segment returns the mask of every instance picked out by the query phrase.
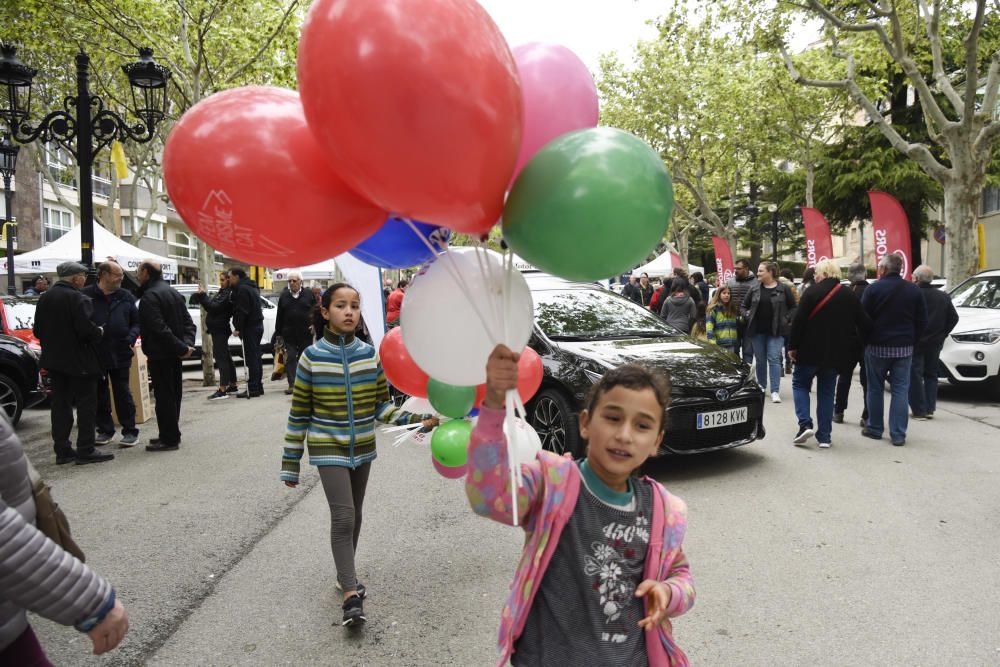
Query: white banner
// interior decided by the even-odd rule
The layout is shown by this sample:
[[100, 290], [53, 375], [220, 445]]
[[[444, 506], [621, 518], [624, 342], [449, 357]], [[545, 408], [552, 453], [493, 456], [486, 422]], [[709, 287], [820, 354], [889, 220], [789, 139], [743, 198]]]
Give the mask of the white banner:
[[378, 350], [385, 332], [385, 325], [382, 288], [380, 270], [376, 267], [364, 263], [347, 253], [335, 257], [336, 265], [348, 283], [358, 290], [361, 297], [361, 303], [362, 315], [372, 338], [376, 351]]

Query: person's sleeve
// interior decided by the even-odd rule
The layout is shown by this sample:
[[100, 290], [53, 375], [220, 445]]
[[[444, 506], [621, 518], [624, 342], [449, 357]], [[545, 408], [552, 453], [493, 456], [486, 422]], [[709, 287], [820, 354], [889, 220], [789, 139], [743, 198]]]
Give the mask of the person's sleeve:
[[789, 334], [788, 350], [798, 350], [802, 339], [808, 318], [808, 316], [812, 309], [811, 304], [812, 300], [808, 295], [804, 295], [794, 313]]
[[753, 290], [750, 289], [745, 292], [740, 305], [741, 312], [744, 314], [748, 313], [750, 308]]
[[128, 319], [129, 327], [126, 339], [127, 344], [130, 346], [134, 345], [140, 334], [139, 311], [135, 300], [130, 300], [128, 308]]
[[[786, 285], [784, 289], [785, 295], [785, 299], [787, 311], [790, 312], [795, 308], [797, 302], [791, 290]], [[833, 289], [839, 289], [838, 287]]]
[[182, 301], [180, 309], [184, 331], [184, 350], [180, 353], [186, 354], [189, 347], [194, 347], [196, 340], [197, 328], [185, 304]]
[[708, 340], [714, 342], [715, 340], [714, 332], [715, 324], [715, 311], [710, 311], [706, 316], [706, 334]]
[[659, 316], [664, 319], [666, 319], [669, 313], [670, 307], [669, 299], [661, 299], [662, 303], [659, 307]]
[[915, 323], [916, 340], [919, 341], [928, 324], [928, 313], [926, 303], [926, 299], [923, 298], [923, 295], [918, 293], [917, 305]]
[[312, 415], [313, 386], [311, 362], [307, 354], [303, 353], [299, 358], [293, 389], [292, 401], [286, 427], [280, 477], [282, 481], [299, 483], [300, 462], [304, 452], [306, 436]]
[[[513, 525], [514, 506], [511, 494], [510, 467], [502, 429], [506, 412], [485, 407], [481, 407], [477, 423], [472, 433], [468, 450], [468, 472], [466, 478], [466, 495], [474, 512], [479, 515], [507, 525]], [[517, 491], [517, 507], [518, 525], [524, 527], [532, 520], [537, 500], [541, 497], [544, 481], [541, 465], [537, 460], [520, 465], [522, 485]]]
[[959, 316], [955, 307], [950, 298], [949, 297], [947, 305], [947, 317], [945, 329], [945, 335], [950, 334], [957, 324], [959, 320]]
[[248, 291], [246, 288], [241, 287], [234, 290], [232, 298], [233, 300], [233, 312], [232, 319], [234, 328], [242, 333], [246, 317], [249, 313], [247, 306], [247, 302], [245, 297]]
[[73, 318], [73, 327], [76, 333], [77, 339], [92, 343], [98, 343], [103, 335], [100, 327], [94, 323], [92, 319], [93, 307], [91, 299], [89, 298], [79, 299], [74, 307]]
[[[287, 308], [286, 301], [283, 297], [283, 293], [278, 302], [274, 330], [278, 337], [282, 335], [283, 328], [286, 308]], [[300, 298], [305, 298], [303, 294]]]
[[[690, 571], [690, 567], [682, 546], [678, 546], [673, 558], [667, 568], [663, 581], [671, 591], [671, 598], [666, 610], [666, 618], [673, 618], [684, 614], [694, 606], [696, 596], [693, 578]], [[677, 530], [677, 525], [682, 523], [686, 527], [686, 504], [679, 498], [672, 496], [666, 511], [674, 515], [673, 530]]]
[[383, 424], [404, 425], [423, 421], [424, 417], [418, 414], [403, 411], [391, 401], [386, 377], [382, 366], [376, 355], [377, 370], [376, 389], [376, 400], [375, 419]]
[[173, 332], [167, 325], [162, 313], [162, 305], [158, 298], [146, 298], [142, 306], [139, 310], [139, 315], [141, 327], [148, 337], [153, 337], [160, 340], [165, 345], [172, 346], [177, 352], [178, 356], [186, 352], [187, 346], [175, 336]]

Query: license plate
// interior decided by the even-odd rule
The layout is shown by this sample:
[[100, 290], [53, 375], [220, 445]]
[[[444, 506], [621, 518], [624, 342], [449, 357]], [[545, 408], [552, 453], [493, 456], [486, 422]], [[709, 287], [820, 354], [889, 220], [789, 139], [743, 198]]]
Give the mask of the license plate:
[[726, 426], [736, 424], [743, 423], [748, 420], [748, 407], [744, 406], [726, 410], [716, 411], [697, 414], [697, 429], [700, 430]]

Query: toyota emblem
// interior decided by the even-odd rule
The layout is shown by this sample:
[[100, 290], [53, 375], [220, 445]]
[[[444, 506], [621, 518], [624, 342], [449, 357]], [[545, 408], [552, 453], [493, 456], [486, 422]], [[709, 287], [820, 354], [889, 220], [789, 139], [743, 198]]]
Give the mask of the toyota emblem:
[[716, 395], [717, 400], [721, 402], [725, 402], [729, 399], [730, 395], [729, 391], [725, 388], [717, 390]]

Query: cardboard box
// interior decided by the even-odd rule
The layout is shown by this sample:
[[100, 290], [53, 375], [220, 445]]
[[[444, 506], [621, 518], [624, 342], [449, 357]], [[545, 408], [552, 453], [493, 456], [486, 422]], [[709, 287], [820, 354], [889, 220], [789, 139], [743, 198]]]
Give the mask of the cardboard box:
[[[141, 424], [149, 420], [153, 415], [153, 404], [150, 392], [147, 359], [138, 344], [134, 349], [134, 354], [129, 376], [129, 387], [136, 409], [136, 423]], [[112, 417], [118, 423], [114, 400], [112, 400]]]

